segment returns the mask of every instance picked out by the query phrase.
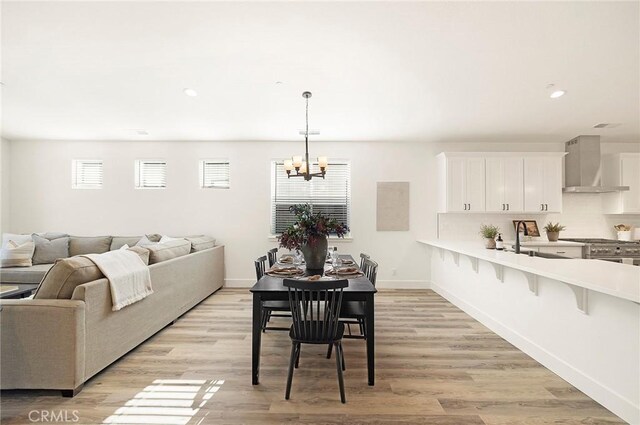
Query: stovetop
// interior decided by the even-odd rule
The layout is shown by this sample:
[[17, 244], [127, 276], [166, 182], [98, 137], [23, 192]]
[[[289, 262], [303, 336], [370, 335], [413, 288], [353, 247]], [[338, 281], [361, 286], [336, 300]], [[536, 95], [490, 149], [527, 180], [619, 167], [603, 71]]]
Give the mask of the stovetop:
[[619, 245], [628, 245], [626, 244], [636, 245], [640, 244], [640, 241], [622, 241], [613, 239], [595, 238], [563, 238], [559, 240], [565, 241], [581, 243], [590, 244], [596, 244]]

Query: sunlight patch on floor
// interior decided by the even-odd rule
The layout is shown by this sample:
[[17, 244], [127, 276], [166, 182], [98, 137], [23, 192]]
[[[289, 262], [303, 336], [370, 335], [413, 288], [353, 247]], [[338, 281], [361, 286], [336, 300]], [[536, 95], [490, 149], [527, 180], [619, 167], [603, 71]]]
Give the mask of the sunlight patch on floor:
[[114, 414], [104, 419], [103, 424], [128, 424], [195, 425], [199, 424], [206, 415], [198, 414], [205, 405], [224, 383], [224, 380], [187, 380], [157, 379], [116, 410]]

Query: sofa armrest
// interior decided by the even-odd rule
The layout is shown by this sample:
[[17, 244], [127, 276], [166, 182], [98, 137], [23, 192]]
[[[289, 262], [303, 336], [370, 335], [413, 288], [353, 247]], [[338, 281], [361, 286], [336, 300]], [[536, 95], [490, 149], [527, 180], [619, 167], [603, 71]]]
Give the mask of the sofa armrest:
[[85, 357], [85, 303], [77, 300], [31, 300], [0, 300], [0, 324], [1, 330], [0, 361], [2, 365], [0, 373], [0, 389], [75, 389], [84, 382]]

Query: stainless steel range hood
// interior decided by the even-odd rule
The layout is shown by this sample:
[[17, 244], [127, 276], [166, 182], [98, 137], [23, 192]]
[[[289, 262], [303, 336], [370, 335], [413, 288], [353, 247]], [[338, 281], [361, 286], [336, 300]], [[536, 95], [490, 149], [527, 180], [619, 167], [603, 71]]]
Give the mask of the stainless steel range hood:
[[624, 191], [630, 190], [628, 186], [602, 186], [601, 181], [602, 177], [600, 143], [600, 136], [583, 135], [575, 138], [565, 143], [565, 150], [567, 154], [565, 158], [565, 187], [563, 191], [569, 193], [600, 193]]

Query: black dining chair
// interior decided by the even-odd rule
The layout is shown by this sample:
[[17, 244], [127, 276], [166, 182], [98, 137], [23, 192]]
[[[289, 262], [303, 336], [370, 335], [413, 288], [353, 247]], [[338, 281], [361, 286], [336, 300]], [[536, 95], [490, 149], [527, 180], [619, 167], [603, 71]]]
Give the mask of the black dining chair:
[[269, 267], [273, 267], [273, 266], [277, 261], [277, 257], [278, 249], [277, 247], [267, 251], [267, 252]]
[[[290, 317], [290, 314], [283, 314], [283, 312], [289, 312], [289, 301], [279, 300], [262, 301], [261, 318], [261, 325], [262, 331], [271, 330], [288, 331], [289, 327], [267, 327], [272, 317]], [[262, 256], [254, 261], [257, 281], [259, 281], [264, 275], [266, 271], [267, 256]]]
[[[351, 339], [366, 339], [367, 335], [366, 330], [366, 314], [365, 303], [362, 301], [349, 301], [344, 303], [343, 304], [340, 313], [341, 322], [347, 325], [348, 334], [344, 335], [344, 338]], [[373, 285], [375, 288], [377, 276], [378, 263], [372, 260], [368, 256], [362, 260], [361, 270], [363, 273]], [[351, 324], [360, 326], [359, 327], [360, 334], [351, 334]], [[331, 358], [332, 348], [330, 344], [327, 353], [327, 358]]]
[[289, 400], [294, 369], [298, 367], [302, 344], [328, 344], [336, 348], [336, 364], [341, 400], [342, 404], [346, 402], [343, 377], [343, 371], [345, 367], [344, 354], [341, 342], [344, 334], [344, 324], [339, 321], [339, 314], [342, 303], [343, 289], [348, 286], [348, 280], [318, 281], [313, 282], [300, 280], [284, 279], [283, 285], [288, 288], [288, 296], [293, 322], [289, 334], [292, 343], [285, 395], [285, 399]]
[[364, 266], [364, 262], [366, 259], [370, 259], [370, 256], [364, 253], [361, 253], [360, 256], [360, 268], [362, 272]]

